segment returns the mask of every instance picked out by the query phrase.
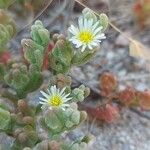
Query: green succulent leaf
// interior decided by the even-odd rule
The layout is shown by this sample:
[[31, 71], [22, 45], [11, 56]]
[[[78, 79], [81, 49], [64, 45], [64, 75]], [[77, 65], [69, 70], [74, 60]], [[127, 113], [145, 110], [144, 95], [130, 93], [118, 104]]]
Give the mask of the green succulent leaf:
[[72, 59], [72, 65], [77, 65], [78, 66], [82, 65], [86, 63], [92, 58], [95, 56], [96, 52], [96, 50], [85, 50], [84, 52], [78, 51], [75, 53]]
[[102, 15], [101, 13], [99, 19], [100, 17], [100, 24], [103, 28], [102, 27], [102, 32], [103, 32], [107, 29], [109, 24], [109, 20], [106, 14], [102, 13]]
[[3, 131], [7, 131], [10, 127], [11, 121], [11, 117], [10, 112], [0, 107], [0, 130]]

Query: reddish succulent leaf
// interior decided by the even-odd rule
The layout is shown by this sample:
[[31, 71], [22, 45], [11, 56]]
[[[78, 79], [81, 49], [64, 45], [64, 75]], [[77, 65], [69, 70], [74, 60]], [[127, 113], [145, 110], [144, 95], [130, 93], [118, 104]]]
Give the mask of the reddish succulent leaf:
[[51, 50], [52, 52], [52, 50], [54, 46], [54, 44], [53, 43], [49, 43], [47, 50], [45, 54], [45, 57], [43, 61], [43, 68], [44, 70], [48, 69], [49, 62], [49, 58], [48, 55]]
[[136, 97], [136, 93], [135, 89], [130, 87], [131, 88], [127, 88], [120, 92], [119, 95], [119, 99], [125, 106], [129, 106], [133, 104], [134, 102], [135, 104]]
[[142, 109], [146, 110], [150, 110], [150, 91], [146, 91], [142, 92], [139, 92], [138, 95], [139, 104]]
[[[43, 60], [43, 64], [42, 68], [45, 70], [48, 69], [48, 65], [49, 61], [48, 58], [49, 60], [48, 55], [51, 50], [52, 52], [52, 50], [54, 46], [54, 44], [53, 43], [49, 43], [48, 47], [45, 53], [45, 55]], [[25, 58], [24, 55], [23, 48], [20, 49], [20, 50], [25, 63], [28, 64], [28, 62]]]
[[135, 4], [133, 8], [134, 11], [140, 26], [143, 28], [146, 24], [147, 26], [147, 24], [149, 20], [150, 14], [150, 0], [141, 0], [143, 1], [139, 0], [135, 3]]
[[101, 111], [105, 114], [103, 114], [104, 120], [105, 121], [109, 123], [111, 123], [117, 120], [115, 119], [118, 119], [119, 115], [118, 108], [115, 106], [113, 106], [109, 104], [107, 104], [104, 108], [100, 108], [104, 111]]
[[94, 117], [96, 120], [103, 121], [109, 123], [115, 122], [118, 118], [119, 116], [119, 108], [118, 110], [117, 106], [113, 106], [113, 105], [108, 104], [104, 106], [102, 106], [96, 107], [96, 108], [88, 106], [85, 107], [86, 112], [88, 113], [89, 117], [93, 119]]
[[105, 73], [101, 75], [100, 78], [100, 87], [103, 93], [106, 93], [106, 95], [111, 93], [112, 91], [116, 89], [117, 85], [117, 81], [116, 76], [112, 75], [114, 74], [109, 73]]

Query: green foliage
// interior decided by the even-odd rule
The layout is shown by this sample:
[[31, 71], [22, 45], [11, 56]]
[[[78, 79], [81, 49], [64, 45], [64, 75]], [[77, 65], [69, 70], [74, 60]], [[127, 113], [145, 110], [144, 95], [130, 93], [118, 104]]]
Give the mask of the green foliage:
[[0, 131], [5, 131], [9, 130], [11, 123], [11, 116], [9, 111], [1, 107], [0, 108]]
[[15, 0], [0, 0], [0, 9], [4, 9], [9, 7], [8, 6]]
[[71, 67], [76, 65], [76, 66], [85, 64], [86, 63], [92, 58], [94, 57], [97, 49], [96, 48], [92, 50], [88, 51], [85, 50], [84, 52], [79, 51], [75, 51], [71, 45], [71, 43], [63, 37], [64, 38], [59, 38], [60, 34], [55, 40], [56, 40], [56, 44], [51, 53], [49, 53], [49, 64], [52, 69], [53, 69], [54, 73], [58, 74], [60, 73], [64, 74], [68, 73]]
[[[36, 21], [34, 25], [31, 28], [31, 35], [32, 39], [23, 39], [21, 43], [22, 43], [24, 54], [25, 59], [28, 61], [29, 65], [29, 67], [28, 68], [25, 64], [19, 63], [21, 64], [13, 64], [7, 72], [5, 76], [4, 77], [5, 82], [12, 88], [16, 91], [16, 94], [18, 98], [25, 98], [28, 93], [33, 91], [37, 89], [41, 84], [43, 80], [43, 78], [41, 73], [44, 57], [45, 53], [45, 49], [46, 51], [50, 39], [48, 30], [45, 29], [41, 21]], [[3, 69], [2, 66], [1, 69]]]
[[21, 41], [23, 48], [24, 52], [24, 56], [27, 61], [31, 64], [35, 66], [36, 66], [36, 68], [40, 71], [43, 64], [44, 52], [44, 47], [43, 47], [40, 45], [36, 44], [33, 40], [29, 39], [24, 39], [23, 41], [22, 39], [22, 43]]
[[21, 147], [22, 149], [27, 146], [32, 147], [34, 147], [38, 140], [38, 136], [35, 130], [33, 130], [31, 126], [25, 126], [20, 132], [17, 136], [17, 137], [13, 144], [12, 149], [13, 150], [20, 150]]
[[[99, 18], [100, 26], [102, 26], [103, 27], [102, 32], [103, 32], [107, 29], [109, 24], [109, 20], [106, 14], [102, 13], [103, 14], [100, 14]], [[92, 20], [97, 21], [97, 17], [96, 16], [92, 10], [88, 8], [86, 8], [81, 12], [83, 13], [83, 17], [89, 19], [94, 19]]]
[[95, 21], [97, 21], [97, 17], [96, 16], [92, 10], [88, 8], [85, 8], [82, 12], [84, 18], [91, 19], [91, 18]]
[[[38, 20], [31, 28], [31, 39], [23, 39], [21, 43], [25, 60], [24, 62], [12, 63], [8, 64], [6, 68], [0, 64], [0, 80], [4, 81], [9, 87], [15, 91], [14, 96], [15, 94], [17, 100], [21, 98], [25, 98], [29, 92], [35, 91], [42, 84], [43, 80], [42, 72], [44, 64], [48, 54], [48, 67], [52, 73], [49, 86], [56, 85], [58, 89], [63, 89], [65, 86], [65, 91], [62, 91], [63, 94], [62, 97], [67, 94], [72, 98], [70, 101], [66, 102], [68, 107], [62, 108], [59, 106], [50, 107], [48, 103], [44, 105], [39, 109], [39, 106], [35, 108], [28, 106], [24, 100], [19, 100], [18, 104], [14, 103], [15, 106], [17, 106], [15, 111], [11, 113], [4, 107], [0, 107], [0, 130], [4, 131], [9, 132], [13, 135], [15, 139], [12, 145], [12, 150], [21, 150], [19, 149], [29, 150], [33, 149], [34, 150], [58, 149], [63, 150], [86, 150], [89, 141], [87, 137], [78, 140], [72, 143], [67, 143], [53, 140], [54, 138], [58, 137], [67, 130], [67, 132], [77, 127], [85, 120], [87, 115], [86, 112], [78, 110], [76, 102], [82, 102], [90, 93], [90, 89], [82, 85], [72, 90], [71, 88], [72, 80], [68, 74], [72, 66], [77, 66], [82, 65], [86, 63], [95, 56], [96, 52], [99, 47], [97, 47], [91, 50], [86, 50], [82, 53], [79, 49], [75, 50], [71, 43], [68, 39], [61, 35], [55, 34], [52, 40], [50, 40], [50, 34], [48, 30], [43, 26], [42, 22]], [[0, 10], [0, 36], [2, 37], [0, 40], [0, 47], [2, 50], [13, 36], [15, 32], [15, 27], [13, 22], [11, 19], [4, 11]], [[48, 135], [51, 139], [44, 140], [38, 136], [36, 129], [39, 123], [44, 130]], [[87, 18], [87, 19], [91, 18], [95, 21], [98, 20], [94, 13], [89, 9], [83, 9], [83, 17]], [[108, 24], [108, 20], [107, 15], [101, 14], [99, 24], [103, 27], [103, 31], [107, 29]], [[4, 4], [7, 5], [4, 0], [0, 0], [0, 4]], [[50, 48], [49, 43], [54, 44], [54, 47]], [[40, 120], [36, 121], [38, 113]], [[42, 115], [38, 112], [42, 111]]]
[[56, 74], [58, 75], [53, 76], [50, 81], [50, 84], [53, 85], [57, 85], [58, 88], [62, 89], [64, 87], [68, 88], [69, 90], [72, 82], [72, 81], [71, 77], [66, 75], [60, 74]]
[[37, 70], [36, 66], [30, 65], [29, 70], [25, 65], [21, 64], [14, 64], [12, 65], [12, 69], [10, 69], [4, 77], [5, 82], [11, 87], [15, 90], [18, 98], [22, 98], [26, 97], [26, 95], [30, 92], [34, 91], [35, 90], [41, 85], [42, 81], [42, 76], [38, 69]]
[[0, 38], [1, 36], [0, 41], [0, 50], [4, 49], [5, 45], [9, 42], [14, 35], [16, 31], [15, 25], [13, 21], [9, 16], [6, 11], [0, 9]]
[[99, 16], [100, 20], [100, 24], [103, 28], [102, 27], [102, 32], [103, 32], [107, 29], [109, 24], [109, 20], [106, 14], [100, 14], [100, 18]]
[[72, 100], [74, 102], [78, 102], [78, 101], [82, 102], [90, 93], [90, 89], [89, 88], [84, 86], [85, 85], [82, 85], [78, 88], [74, 88], [76, 89], [72, 90], [71, 96], [73, 97]]
[[92, 50], [88, 51], [90, 50], [86, 51], [86, 50], [83, 52], [79, 51], [75, 52], [75, 53], [72, 59], [72, 65], [77, 65], [78, 66], [82, 65], [86, 63], [92, 58], [94, 57], [96, 53], [96, 49], [94, 50]]
[[39, 21], [34, 22], [36, 23], [31, 27], [31, 38], [33, 39], [23, 39], [21, 43], [23, 48], [24, 54], [25, 59], [31, 64], [34, 66], [36, 66], [36, 68], [40, 71], [42, 67], [45, 53], [45, 49], [46, 50], [50, 39], [50, 35], [47, 29], [45, 29], [41, 21], [37, 20]]
[[37, 20], [33, 26], [32, 24], [31, 31], [31, 36], [32, 40], [39, 44], [40, 45], [44, 47], [46, 47], [48, 44], [50, 39], [50, 35], [48, 30], [44, 28], [44, 27], [41, 21]]
[[55, 109], [44, 108], [43, 113], [44, 113], [42, 119], [41, 117], [41, 121], [43, 128], [44, 128], [49, 132], [50, 136], [58, 135], [64, 132], [64, 131], [68, 131], [73, 129], [83, 122], [84, 121], [86, 117], [86, 113], [81, 111], [77, 110], [77, 106], [76, 104], [72, 104], [72, 106], [64, 110], [61, 108], [53, 108]]
[[3, 80], [5, 73], [5, 69], [4, 65], [0, 63], [0, 80]]
[[55, 71], [53, 72], [60, 73], [68, 73], [69, 69], [70, 71], [71, 64], [71, 60], [73, 56], [73, 49], [70, 43], [71, 42], [67, 42], [69, 41], [63, 39], [59, 39], [56, 43], [55, 46], [52, 51], [49, 55], [49, 61], [50, 61], [49, 63], [50, 67]]
[[[58, 140], [54, 140], [50, 141], [51, 140], [45, 140], [37, 144], [33, 149], [34, 150], [86, 150], [88, 148], [89, 140], [90, 138], [91, 140], [91, 136], [86, 136], [82, 138], [77, 140], [76, 142], [72, 143], [67, 142]], [[31, 148], [27, 147], [22, 150], [31, 150]], [[86, 139], [84, 138], [89, 139], [85, 141], [84, 139]]]

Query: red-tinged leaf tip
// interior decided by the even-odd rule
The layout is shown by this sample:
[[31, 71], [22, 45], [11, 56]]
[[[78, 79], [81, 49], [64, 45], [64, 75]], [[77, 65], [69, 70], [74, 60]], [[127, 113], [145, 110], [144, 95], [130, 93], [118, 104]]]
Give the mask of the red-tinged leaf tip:
[[4, 52], [0, 53], [0, 63], [7, 65], [5, 64], [7, 64], [9, 59], [11, 58], [11, 54], [8, 52]]

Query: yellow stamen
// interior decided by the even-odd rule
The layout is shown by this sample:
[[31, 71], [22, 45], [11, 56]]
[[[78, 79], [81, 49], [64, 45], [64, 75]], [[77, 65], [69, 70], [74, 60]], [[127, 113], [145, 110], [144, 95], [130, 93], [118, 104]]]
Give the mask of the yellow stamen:
[[93, 40], [93, 34], [91, 32], [87, 31], [81, 31], [79, 34], [79, 40], [82, 41], [82, 42], [87, 44]]
[[62, 103], [62, 99], [58, 96], [52, 96], [50, 100], [49, 101], [52, 106], [60, 106]]

